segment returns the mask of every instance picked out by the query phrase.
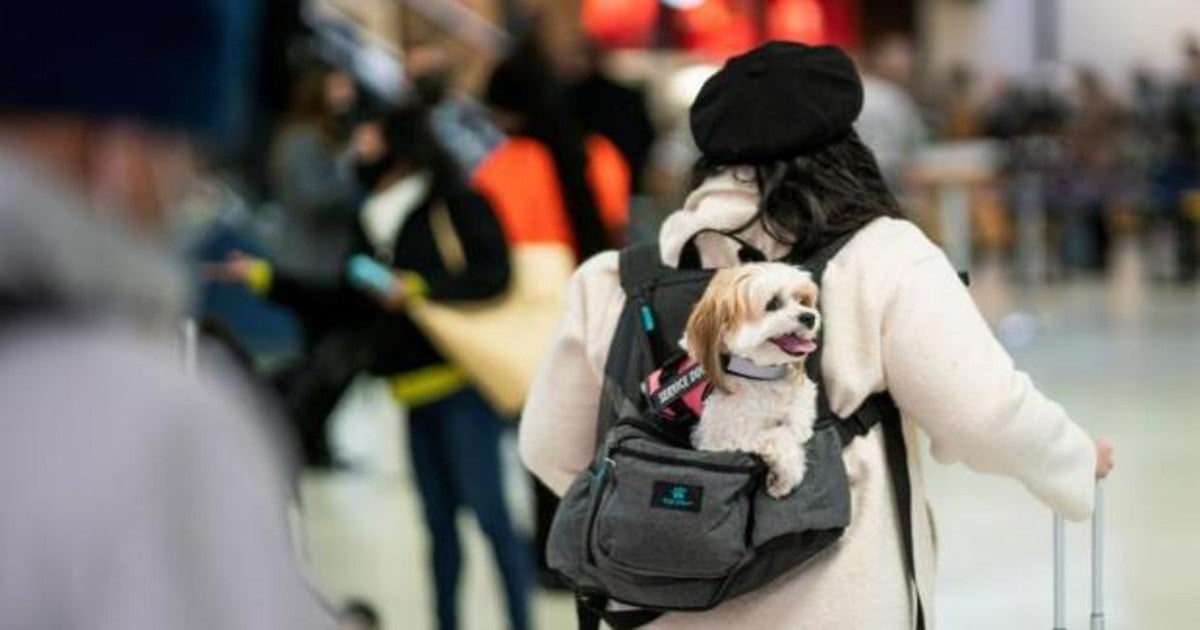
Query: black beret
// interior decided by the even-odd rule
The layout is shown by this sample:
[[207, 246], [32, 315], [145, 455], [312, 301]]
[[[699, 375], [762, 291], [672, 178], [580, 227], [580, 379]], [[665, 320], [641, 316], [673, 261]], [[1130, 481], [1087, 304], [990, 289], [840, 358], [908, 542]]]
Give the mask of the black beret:
[[808, 46], [800, 43], [775, 41], [765, 44], [730, 60], [705, 83], [690, 109], [690, 124], [697, 146], [708, 159], [720, 164], [750, 164], [783, 159], [811, 152], [847, 134], [862, 108], [863, 87], [853, 62], [841, 49], [831, 46]]

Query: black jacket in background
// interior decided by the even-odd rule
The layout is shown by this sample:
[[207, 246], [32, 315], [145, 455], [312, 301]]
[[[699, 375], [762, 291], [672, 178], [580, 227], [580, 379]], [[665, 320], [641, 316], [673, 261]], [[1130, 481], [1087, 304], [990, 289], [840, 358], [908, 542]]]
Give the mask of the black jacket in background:
[[[436, 205], [436, 199], [428, 198], [408, 217], [397, 238], [390, 267], [419, 274], [428, 286], [428, 298], [438, 301], [460, 301], [483, 300], [498, 296], [507, 288], [510, 276], [509, 253], [501, 227], [487, 202], [474, 191], [464, 190], [447, 197], [445, 203], [466, 257], [466, 268], [456, 275], [446, 269], [435, 243], [430, 222], [431, 211]], [[385, 310], [374, 297], [347, 283], [344, 261], [337, 282], [331, 285], [323, 285], [276, 270], [268, 298], [291, 308], [306, 324], [327, 328], [350, 328], [362, 331], [371, 347], [370, 373], [381, 376], [391, 376], [447, 362], [404, 313], [391, 313]], [[347, 259], [358, 254], [375, 255], [373, 250], [357, 221], [355, 232]]]
[[643, 92], [617, 83], [600, 72], [596, 72], [568, 87], [568, 98], [573, 111], [586, 130], [603, 136], [612, 142], [625, 159], [630, 168], [632, 190], [635, 194], [641, 190], [643, 174], [655, 139], [655, 128], [649, 116]]

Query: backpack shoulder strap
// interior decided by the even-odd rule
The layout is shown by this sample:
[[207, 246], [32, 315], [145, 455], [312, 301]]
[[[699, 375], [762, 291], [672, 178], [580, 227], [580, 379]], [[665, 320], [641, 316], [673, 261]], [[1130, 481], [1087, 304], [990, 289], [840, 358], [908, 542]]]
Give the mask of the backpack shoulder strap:
[[841, 235], [806, 258], [798, 261], [805, 269], [811, 273], [815, 281], [820, 284], [823, 278], [825, 270], [831, 261], [853, 238], [859, 230], [853, 230]]
[[[870, 430], [871, 425], [866, 425], [860, 420], [858, 411], [849, 418], [844, 420], [837, 417], [830, 407], [823, 376], [822, 366], [824, 352], [823, 331], [822, 327], [822, 340], [817, 349], [805, 362], [807, 376], [817, 385], [817, 409], [819, 422], [833, 421], [844, 446], [849, 444], [851, 439]], [[800, 265], [811, 274], [818, 286], [822, 285], [824, 273], [829, 263], [853, 237], [858, 232], [850, 231], [838, 237], [806, 258], [790, 261]]]
[[903, 432], [901, 415], [890, 395], [885, 392], [871, 397], [868, 402], [878, 398], [874, 405], [880, 415], [878, 422], [882, 430], [886, 462], [895, 497], [903, 552], [910, 586], [913, 590], [916, 617], [915, 622], [915, 630], [925, 630], [926, 626], [923, 604], [917, 585], [913, 529], [913, 512], [911, 483], [909, 471], [907, 446]]
[[619, 277], [621, 286], [627, 297], [627, 305], [632, 305], [638, 309], [640, 324], [639, 342], [646, 357], [656, 364], [665, 357], [659, 356], [657, 349], [663, 346], [655, 315], [650, 303], [650, 296], [657, 281], [673, 271], [662, 263], [657, 242], [638, 243], [621, 250], [619, 257]]
[[[888, 470], [897, 504], [906, 569], [912, 586], [916, 585], [910, 478], [906, 445], [899, 411], [888, 391], [869, 396], [847, 419], [834, 419], [836, 428], [844, 446], [850, 444], [854, 438], [865, 435], [877, 424], [881, 427]], [[829, 263], [854, 236], [855, 230], [839, 237], [801, 263], [812, 275], [819, 286]], [[818, 391], [818, 412], [824, 417], [837, 417], [830, 408], [822, 379], [819, 347], [810, 375], [821, 385]], [[915, 601], [917, 630], [925, 630], [923, 603], [918, 592]]]
[[661, 256], [657, 242], [646, 242], [632, 245], [621, 250], [619, 254], [619, 275], [621, 287], [628, 295], [632, 295], [638, 290], [651, 284], [671, 270], [661, 262]]

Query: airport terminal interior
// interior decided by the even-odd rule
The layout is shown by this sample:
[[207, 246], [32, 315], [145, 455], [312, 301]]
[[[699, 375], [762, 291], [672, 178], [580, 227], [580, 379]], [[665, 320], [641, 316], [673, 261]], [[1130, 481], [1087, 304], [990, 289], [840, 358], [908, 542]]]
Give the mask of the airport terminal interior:
[[[941, 264], [933, 242], [968, 283], [969, 296], [1014, 364], [1087, 435], [1029, 390], [1001, 352], [977, 352], [973, 365], [1009, 406], [996, 423], [941, 425], [948, 441], [975, 430], [976, 463], [996, 455], [1009, 476], [981, 474], [962, 463], [937, 461], [919, 444], [936, 541], [936, 604], [924, 612], [941, 630], [1022, 630], [1053, 627], [1055, 499], [1069, 504], [1068, 490], [1041, 502], [1016, 480], [1033, 470], [1079, 491], [1099, 475], [1097, 519], [1065, 523], [1065, 620], [1069, 628], [1160, 630], [1200, 628], [1200, 8], [1198, 0], [344, 0], [263, 0], [262, 28], [240, 68], [180, 83], [175, 67], [201, 61], [253, 20], [223, 24], [242, 0], [175, 0], [214, 20], [181, 26], [153, 2], [123, 0], [136, 14], [116, 16], [78, 0], [100, 33], [122, 33], [81, 61], [92, 27], [67, 21], [31, 39], [59, 54], [15, 64], [5, 45], [25, 32], [0, 21], [0, 321], [54, 280], [107, 316], [168, 348], [128, 396], [62, 394], [73, 354], [34, 387], [20, 381], [26, 366], [0, 364], [0, 422], [40, 439], [48, 425], [9, 413], [7, 395], [36, 409], [85, 404], [87, 429], [60, 431], [85, 458], [123, 446], [132, 452], [98, 461], [118, 467], [145, 457], [164, 466], [145, 496], [123, 513], [103, 501], [120, 483], [89, 493], [84, 527], [43, 528], [42, 515], [75, 514], [76, 501], [45, 500], [108, 479], [88, 472], [64, 491], [53, 467], [43, 480], [20, 477], [53, 459], [31, 448], [2, 449], [0, 483], [0, 504], [0, 628], [9, 628], [4, 603], [24, 603], [15, 630], [44, 630], [20, 621], [58, 616], [56, 605], [28, 603], [37, 567], [8, 570], [5, 551], [104, 583], [110, 578], [91, 521], [170, 534], [163, 558], [147, 553], [131, 592], [195, 576], [247, 620], [309, 616], [312, 625], [260, 630], [456, 630], [569, 630], [576, 627], [576, 599], [537, 559], [536, 531], [554, 515], [554, 500], [519, 454], [518, 433], [534, 431], [534, 459], [587, 450], [550, 421], [605, 393], [593, 346], [617, 287], [602, 258], [572, 283], [571, 273], [610, 250], [657, 240], [662, 225], [696, 228], [676, 244], [679, 263], [805, 257], [878, 220]], [[642, 439], [681, 457], [722, 457], [661, 436], [679, 430], [680, 400], [657, 406], [666, 361], [637, 373], [638, 400], [619, 409]], [[99, 584], [36, 591], [83, 599], [86, 609], [138, 615], [162, 601], [168, 616], [217, 611], [204, 587], [123, 606]], [[765, 379], [800, 374], [733, 355], [729, 321], [696, 323], [716, 341], [684, 377], [739, 363]], [[789, 329], [758, 340], [790, 364], [817, 351], [814, 319], [788, 316]], [[978, 348], [995, 349], [948, 267], [941, 288]], [[653, 355], [659, 322], [647, 289], [623, 322], [649, 335], [631, 356]], [[888, 325], [881, 314], [877, 337], [855, 346], [886, 381]], [[144, 397], [173, 412], [121, 443]], [[806, 291], [775, 291], [761, 318], [787, 305], [808, 316], [815, 302]], [[200, 125], [201, 91], [228, 101], [221, 133]], [[117, 418], [114, 443], [91, 449], [104, 411]], [[765, 498], [753, 479], [731, 493], [738, 506]], [[893, 254], [891, 242], [856, 259], [856, 273]], [[744, 553], [758, 512], [740, 507], [745, 526], [733, 536]], [[450, 531], [456, 517], [464, 569], [456, 584]], [[116, 379], [140, 345], [95, 371]], [[69, 246], [72, 235], [110, 246], [103, 256]], [[180, 421], [214, 409], [246, 423]], [[194, 509], [231, 523], [196, 533]], [[663, 507], [662, 487], [695, 488], [654, 478], [649, 507]], [[79, 205], [59, 218], [28, 199]], [[52, 164], [44, 180], [19, 174], [37, 159]], [[594, 478], [605, 491], [613, 461], [599, 457]], [[244, 580], [224, 583], [224, 567], [245, 562]], [[147, 520], [159, 500], [174, 531]], [[871, 295], [853, 304], [862, 313], [886, 310]], [[893, 619], [907, 611], [900, 590], [890, 593]], [[211, 490], [210, 505], [171, 484]], [[180, 462], [155, 449], [160, 428]], [[726, 318], [750, 317], [741, 294]], [[51, 39], [56, 32], [79, 32], [80, 46]], [[154, 46], [164, 63], [132, 64]], [[869, 630], [861, 623], [798, 630]], [[457, 587], [457, 625], [445, 604]], [[215, 29], [194, 51], [185, 39]], [[823, 462], [841, 475], [841, 450]], [[278, 436], [256, 429], [275, 415]], [[1089, 618], [1099, 600], [1108, 626]], [[809, 529], [778, 543], [808, 543]], [[164, 23], [183, 33], [166, 46]], [[40, 2], [20, 5], [46, 21]], [[290, 524], [267, 521], [289, 509]]]

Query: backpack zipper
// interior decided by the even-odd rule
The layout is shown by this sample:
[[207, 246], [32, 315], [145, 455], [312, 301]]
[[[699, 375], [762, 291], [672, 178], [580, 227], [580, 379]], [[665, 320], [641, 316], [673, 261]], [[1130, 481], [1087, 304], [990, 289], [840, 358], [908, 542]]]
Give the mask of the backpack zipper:
[[732, 464], [721, 464], [709, 462], [696, 462], [664, 455], [659, 455], [628, 447], [618, 443], [611, 448], [611, 453], [622, 453], [645, 460], [663, 464], [683, 466], [716, 472], [754, 473], [761, 470], [761, 465], [757, 464], [736, 465]]

